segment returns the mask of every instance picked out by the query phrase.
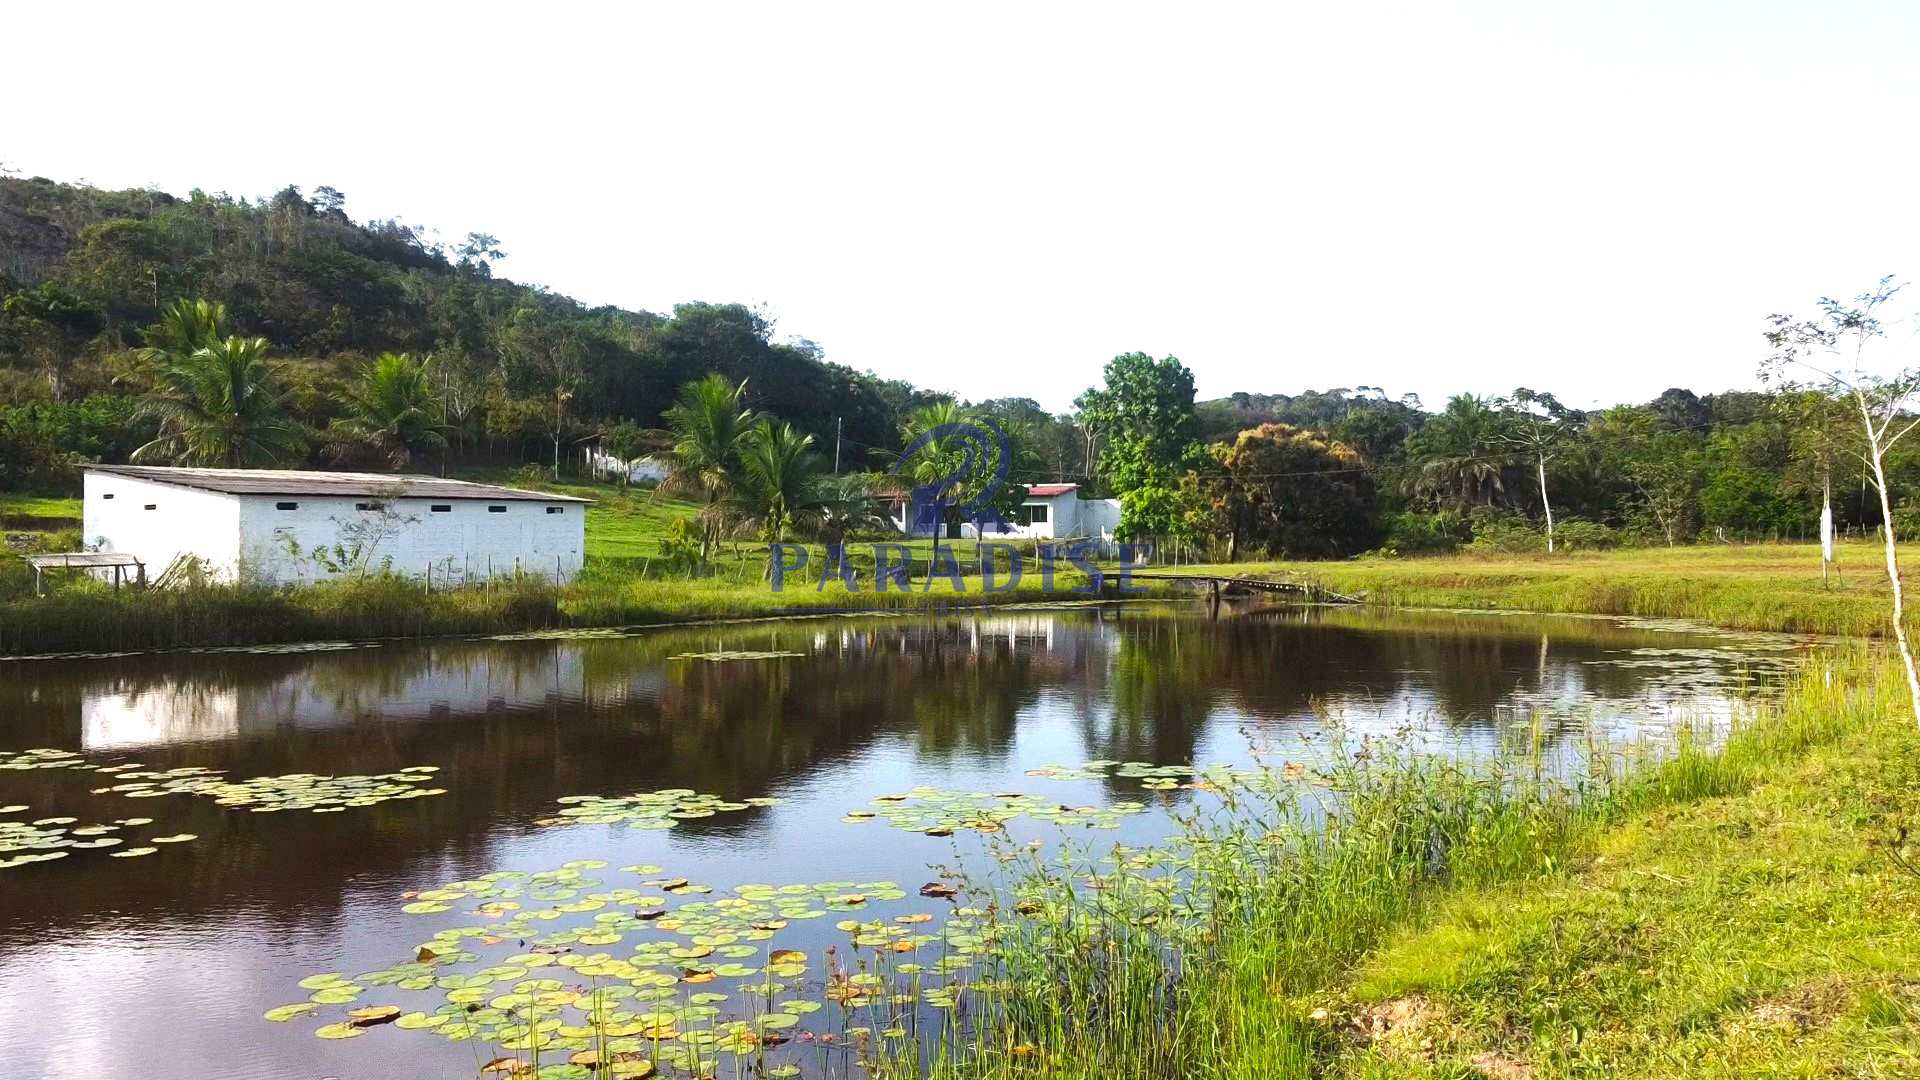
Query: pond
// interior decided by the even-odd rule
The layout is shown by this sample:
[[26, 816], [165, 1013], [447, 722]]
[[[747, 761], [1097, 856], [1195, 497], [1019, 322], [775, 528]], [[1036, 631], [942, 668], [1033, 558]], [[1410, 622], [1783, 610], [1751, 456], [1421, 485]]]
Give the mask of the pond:
[[[1806, 642], [1631, 620], [1325, 608], [1229, 608], [1216, 620], [1186, 604], [772, 621], [653, 631], [0, 662], [0, 1032], [6, 1077], [472, 1077], [515, 1036], [538, 1043], [546, 1029], [512, 1025], [515, 1006], [571, 999], [583, 985], [625, 987], [591, 1006], [640, 1037], [680, 1035], [697, 1057], [724, 1054], [739, 998], [779, 978], [795, 999], [821, 996], [825, 946], [864, 933], [878, 947], [945, 958], [964, 934], [941, 928], [953, 904], [919, 894], [935, 866], [980, 858], [982, 812], [1018, 843], [1078, 832], [1101, 842], [1147, 843], [1168, 832], [1167, 810], [1194, 798], [1184, 766], [1312, 757], [1330, 717], [1360, 735], [1397, 735], [1439, 752], [1481, 755], [1526, 744], [1550, 761], [1573, 761], [1592, 744], [1659, 740], [1676, 725], [1723, 722], [1749, 690], [1793, 664]], [[766, 1044], [802, 1045], [830, 1012], [781, 1005]], [[814, 1057], [753, 1059], [775, 1075], [813, 1074]], [[471, 1015], [490, 1023], [476, 1037], [449, 1037]], [[667, 998], [681, 1009], [696, 992], [695, 1016], [659, 1017]]]

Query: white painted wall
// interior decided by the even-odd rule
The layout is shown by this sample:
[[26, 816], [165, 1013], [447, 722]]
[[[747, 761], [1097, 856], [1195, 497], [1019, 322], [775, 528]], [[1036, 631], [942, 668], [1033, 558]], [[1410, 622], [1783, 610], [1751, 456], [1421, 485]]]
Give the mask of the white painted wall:
[[238, 497], [104, 473], [86, 472], [83, 477], [83, 540], [90, 548], [133, 555], [144, 563], [149, 581], [164, 572], [181, 553], [192, 553], [207, 561], [216, 576], [231, 578], [239, 556], [239, 501]]
[[[392, 572], [418, 578], [428, 575], [451, 584], [523, 572], [561, 581], [570, 580], [583, 566], [585, 504], [512, 500], [404, 498], [392, 501], [392, 532], [373, 545], [369, 565], [376, 568], [389, 559]], [[357, 524], [378, 522], [382, 515], [359, 507], [378, 503], [373, 497], [333, 497], [248, 495], [239, 497], [239, 544], [247, 576], [272, 583], [310, 582], [334, 576], [310, 555], [315, 548], [352, 545]], [[359, 533], [371, 542], [377, 529]], [[279, 509], [282, 503], [294, 503], [294, 509]]]
[[[230, 581], [239, 577], [271, 583], [299, 583], [333, 576], [310, 557], [313, 548], [350, 542], [352, 524], [380, 516], [358, 508], [379, 501], [371, 497], [320, 497], [285, 495], [231, 495], [107, 473], [86, 472], [83, 481], [83, 535], [89, 548], [131, 554], [145, 563], [150, 581], [166, 570], [180, 554], [191, 553], [205, 560], [216, 577]], [[583, 563], [585, 504], [542, 501], [410, 498], [393, 501], [399, 527], [373, 549], [373, 565], [390, 556], [392, 571], [414, 577], [432, 576], [453, 583], [523, 572], [564, 581], [578, 573]], [[293, 503], [295, 509], [279, 510], [280, 503]]]

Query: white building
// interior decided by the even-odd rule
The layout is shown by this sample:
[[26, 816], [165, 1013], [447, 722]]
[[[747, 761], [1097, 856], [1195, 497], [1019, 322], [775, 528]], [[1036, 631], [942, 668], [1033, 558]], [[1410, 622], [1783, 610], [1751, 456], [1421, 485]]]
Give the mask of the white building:
[[524, 572], [563, 581], [578, 573], [583, 561], [585, 499], [425, 476], [274, 470], [178, 468], [104, 465], [87, 467], [84, 476], [83, 538], [92, 549], [131, 554], [143, 562], [150, 582], [184, 555], [197, 556], [218, 579], [289, 583], [318, 580], [358, 569], [379, 569], [451, 583]]
[[631, 460], [624, 460], [595, 447], [588, 449], [588, 467], [594, 476], [604, 479], [620, 478], [624, 472], [627, 483], [638, 485], [657, 484], [666, 479], [671, 470], [665, 458], [654, 455], [644, 455]]
[[[1026, 486], [1026, 496], [1008, 523], [1009, 531], [996, 533], [990, 526], [985, 539], [1077, 539], [1089, 541], [1098, 552], [1110, 553], [1116, 545], [1116, 533], [1121, 513], [1121, 501], [1117, 499], [1084, 499], [1079, 497], [1077, 483], [1046, 483]], [[891, 515], [894, 525], [903, 532], [909, 532], [910, 509], [904, 497], [892, 504]], [[954, 538], [974, 539], [977, 531], [970, 521], [953, 526]], [[918, 523], [910, 532], [913, 537], [931, 536], [932, 528]]]

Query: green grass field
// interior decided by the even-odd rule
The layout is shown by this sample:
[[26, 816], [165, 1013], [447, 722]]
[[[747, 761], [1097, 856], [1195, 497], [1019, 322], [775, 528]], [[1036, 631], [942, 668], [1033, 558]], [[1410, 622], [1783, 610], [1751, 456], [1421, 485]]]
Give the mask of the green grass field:
[[1565, 871], [1534, 879], [1455, 890], [1392, 935], [1325, 998], [1325, 1028], [1354, 1036], [1332, 1073], [1351, 1076], [1913, 1076], [1920, 1071], [1920, 878], [1894, 858], [1903, 828], [1920, 821], [1920, 734], [1898, 701], [1895, 669], [1866, 660], [1817, 663], [1770, 722], [1718, 757], [1718, 782], [1676, 798], [1656, 798], [1581, 838], [1565, 855]]
[[[1920, 818], [1920, 733], [1905, 713], [1903, 678], [1883, 657], [1859, 648], [1822, 656], [1720, 744], [1686, 740], [1663, 755], [1633, 755], [1587, 777], [1577, 798], [1527, 780], [1526, 760], [1462, 765], [1377, 744], [1310, 777], [1279, 776], [1276, 796], [1255, 781], [1222, 781], [1237, 814], [1195, 817], [1182, 834], [1154, 848], [1033, 857], [1010, 886], [1025, 913], [1003, 929], [988, 974], [1000, 984], [989, 1005], [926, 1053], [942, 1080], [1156, 1080], [1167, 1075], [1250, 1080], [1317, 1077], [1530, 1080], [1583, 1077], [1914, 1076], [1920, 1049], [1920, 878], [1891, 856], [1900, 826]], [[1342, 811], [1330, 826], [1299, 812], [1304, 789], [1337, 791]]]
[[[1362, 594], [1371, 602], [1404, 606], [1519, 609], [1537, 611], [1697, 619], [1732, 628], [1851, 635], [1878, 635], [1887, 631], [1889, 591], [1881, 546], [1865, 540], [1836, 545], [1836, 570], [1823, 582], [1816, 544], [1701, 545], [1684, 547], [1493, 557], [1463, 555], [1302, 563], [1250, 563], [1210, 568], [1222, 572], [1312, 580], [1343, 593]], [[1920, 545], [1902, 544], [1903, 580], [1920, 571]]]

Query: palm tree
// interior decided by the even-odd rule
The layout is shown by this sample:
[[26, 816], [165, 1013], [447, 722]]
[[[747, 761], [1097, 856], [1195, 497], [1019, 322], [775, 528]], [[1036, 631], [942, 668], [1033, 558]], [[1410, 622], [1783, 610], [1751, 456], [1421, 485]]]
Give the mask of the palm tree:
[[664, 412], [673, 440], [670, 456], [672, 469], [661, 487], [696, 493], [704, 502], [700, 558], [705, 564], [717, 536], [725, 497], [740, 478], [740, 453], [754, 415], [742, 406], [746, 381], [735, 385], [716, 372], [684, 385], [676, 403]]
[[887, 518], [874, 508], [875, 489], [873, 477], [862, 472], [822, 478], [818, 495], [821, 533], [827, 543], [843, 543], [848, 535], [857, 530], [886, 528]]
[[1506, 448], [1502, 446], [1507, 420], [1487, 399], [1468, 393], [1451, 398], [1445, 410], [1427, 422], [1410, 442], [1409, 450], [1416, 463], [1404, 486], [1409, 494], [1463, 510], [1494, 504], [1505, 495]]
[[[942, 400], [915, 409], [902, 424], [902, 435], [910, 447], [920, 440], [925, 439], [897, 469], [905, 474], [919, 490], [931, 490], [933, 499], [941, 505], [932, 532], [932, 559], [937, 562], [941, 533], [946, 526], [948, 513], [960, 493], [957, 484], [939, 485], [962, 470], [968, 443], [964, 435], [951, 432], [951, 428], [965, 422], [968, 414], [953, 400]], [[919, 509], [909, 498], [907, 532], [910, 538]], [[945, 427], [950, 433], [939, 433]]]
[[345, 415], [332, 423], [332, 450], [337, 457], [362, 449], [372, 450], [394, 470], [404, 469], [418, 454], [447, 446], [447, 428], [424, 366], [407, 354], [383, 353], [363, 370], [359, 382], [344, 393]]
[[286, 414], [286, 396], [265, 362], [266, 339], [233, 337], [179, 352], [192, 338], [173, 338], [142, 353], [157, 364], [154, 387], [138, 406], [137, 415], [159, 420], [159, 436], [133, 451], [135, 462], [159, 459], [187, 465], [240, 467], [272, 464], [280, 456], [305, 452], [307, 436]]
[[187, 358], [200, 348], [218, 346], [226, 337], [226, 311], [223, 304], [203, 300], [189, 300], [182, 298], [161, 311], [160, 322], [145, 332], [147, 346], [139, 353], [143, 360], [158, 365]]
[[817, 455], [811, 452], [814, 437], [799, 433], [791, 423], [762, 418], [747, 431], [740, 454], [741, 480], [737, 490], [748, 512], [762, 521], [764, 534], [770, 543], [782, 543], [787, 529], [798, 515], [819, 505], [822, 465]]

